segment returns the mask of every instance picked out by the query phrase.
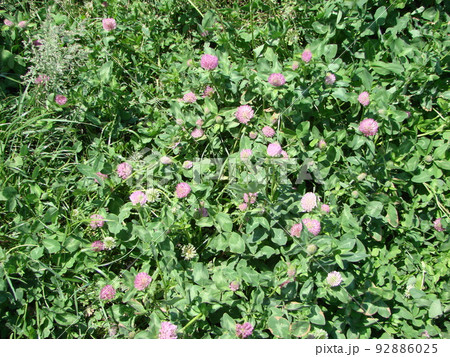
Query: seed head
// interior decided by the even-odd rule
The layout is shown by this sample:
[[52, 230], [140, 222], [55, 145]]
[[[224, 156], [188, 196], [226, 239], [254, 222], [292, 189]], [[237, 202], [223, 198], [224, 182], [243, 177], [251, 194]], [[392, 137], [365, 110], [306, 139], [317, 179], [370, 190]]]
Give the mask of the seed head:
[[327, 279], [326, 279], [328, 284], [332, 287], [334, 287], [339, 286], [342, 282], [342, 277], [340, 273], [336, 271], [335, 271], [328, 273]]
[[134, 287], [138, 290], [142, 291], [143, 290], [149, 285], [152, 280], [152, 278], [145, 272], [141, 272], [137, 274], [134, 281]]
[[100, 299], [103, 300], [110, 300], [114, 299], [115, 295], [116, 295], [116, 291], [113, 287], [112, 285], [107, 285], [101, 289], [100, 294]]
[[145, 193], [141, 191], [134, 191], [129, 197], [129, 198], [133, 205], [137, 205], [138, 204], [142, 206], [143, 205], [147, 202], [147, 197]]
[[99, 241], [94, 241], [91, 245], [92, 250], [95, 252], [103, 251], [105, 248], [105, 246], [103, 242], [98, 240]]
[[366, 173], [362, 173], [357, 176], [358, 181], [363, 181], [367, 176], [367, 174]]
[[165, 321], [164, 320], [161, 324], [161, 327], [159, 331], [159, 339], [177, 339], [177, 333], [176, 335], [177, 326], [169, 322]]
[[240, 284], [236, 281], [232, 281], [229, 285], [230, 290], [234, 292], [238, 290], [240, 288]]
[[366, 118], [360, 123], [359, 127], [359, 131], [368, 137], [369, 136], [373, 136], [377, 133], [379, 125], [378, 124], [374, 119], [370, 118]]
[[272, 143], [267, 146], [267, 154], [272, 157], [278, 156], [282, 154], [282, 149], [281, 145], [277, 142], [273, 143]]
[[322, 204], [321, 207], [321, 211], [327, 213], [331, 212], [330, 211], [330, 206], [326, 204]]
[[306, 249], [306, 250], [309, 255], [312, 255], [316, 253], [318, 248], [315, 244], [309, 244]]
[[317, 236], [320, 232], [321, 228], [319, 220], [306, 218], [302, 220], [303, 225], [306, 227], [309, 232], [315, 236]]
[[316, 206], [317, 208], [317, 198], [315, 194], [311, 192], [307, 192], [302, 198], [300, 203], [302, 208], [305, 212], [311, 212]]
[[181, 256], [186, 260], [190, 260], [196, 257], [197, 255], [196, 249], [193, 245], [189, 243], [190, 244], [184, 245], [181, 249]]
[[191, 133], [191, 136], [196, 139], [199, 138], [200, 138], [204, 135], [204, 131], [202, 129], [198, 128], [194, 129]]
[[365, 91], [358, 95], [358, 100], [360, 103], [360, 104], [364, 106], [368, 106], [370, 102], [369, 95], [370, 94], [366, 91]]
[[303, 227], [301, 223], [297, 223], [292, 226], [290, 230], [290, 235], [294, 237], [300, 237], [301, 232]]
[[187, 103], [195, 103], [197, 99], [196, 96], [193, 92], [187, 92], [183, 97], [183, 101]]
[[280, 73], [273, 73], [269, 76], [268, 81], [269, 83], [274, 86], [277, 87], [284, 85], [286, 81], [284, 76]]
[[211, 97], [215, 91], [214, 90], [212, 87], [208, 86], [207, 85], [203, 93], [202, 98]]
[[107, 250], [111, 250], [116, 247], [116, 242], [115, 238], [111, 237], [105, 237], [103, 240], [104, 246], [106, 251]]
[[240, 338], [244, 339], [248, 337], [252, 334], [254, 328], [253, 327], [249, 322], [245, 322], [244, 324], [236, 324], [236, 334], [238, 338]]
[[179, 198], [183, 198], [188, 196], [191, 191], [191, 188], [188, 183], [182, 182], [176, 186], [176, 196]]
[[90, 216], [91, 219], [90, 226], [92, 229], [99, 228], [103, 227], [104, 223], [104, 218], [102, 215], [96, 214], [94, 214]]
[[215, 69], [218, 65], [218, 59], [216, 56], [208, 54], [204, 54], [201, 58], [200, 64], [202, 68], [207, 70], [211, 70]]
[[312, 58], [312, 53], [309, 49], [305, 49], [307, 50], [304, 50], [301, 56], [302, 60], [306, 63], [310, 62], [310, 61]]
[[149, 202], [155, 202], [159, 199], [160, 193], [161, 192], [157, 189], [153, 188], [150, 188], [146, 190], [146, 195], [148, 203]]
[[238, 206], [239, 210], [244, 211], [248, 208], [248, 207], [247, 203], [242, 203]]
[[254, 116], [254, 112], [252, 108], [248, 105], [244, 105], [239, 107], [238, 107], [236, 112], [235, 115], [239, 122], [243, 124], [247, 124]]
[[252, 155], [252, 150], [250, 149], [243, 149], [240, 153], [240, 157], [242, 161], [248, 160]]
[[102, 23], [104, 30], [109, 31], [116, 29], [117, 25], [115, 19], [111, 18], [107, 18], [102, 20]]
[[117, 166], [117, 170], [118, 176], [125, 180], [131, 175], [132, 171], [132, 166], [129, 164], [125, 162], [123, 163], [122, 163]]
[[325, 77], [324, 81], [326, 85], [330, 85], [330, 86], [334, 84], [336, 80], [336, 79], [335, 75], [331, 73], [327, 73], [326, 77]]
[[444, 229], [442, 225], [441, 218], [437, 218], [433, 223], [435, 230], [440, 232], [444, 231]]
[[265, 136], [270, 138], [274, 136], [275, 134], [275, 130], [272, 128], [268, 126], [266, 126], [262, 128], [262, 131]]

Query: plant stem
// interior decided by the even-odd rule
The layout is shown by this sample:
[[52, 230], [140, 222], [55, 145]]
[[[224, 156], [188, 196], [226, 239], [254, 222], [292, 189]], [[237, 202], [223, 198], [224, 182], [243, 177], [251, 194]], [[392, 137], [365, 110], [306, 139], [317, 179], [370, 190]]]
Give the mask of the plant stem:
[[192, 5], [202, 18], [203, 20], [204, 16], [198, 8], [193, 2], [192, 0], [188, 0], [188, 2]]
[[201, 311], [200, 313], [190, 320], [179, 332], [181, 333], [196, 321], [202, 317], [203, 315], [203, 314]]

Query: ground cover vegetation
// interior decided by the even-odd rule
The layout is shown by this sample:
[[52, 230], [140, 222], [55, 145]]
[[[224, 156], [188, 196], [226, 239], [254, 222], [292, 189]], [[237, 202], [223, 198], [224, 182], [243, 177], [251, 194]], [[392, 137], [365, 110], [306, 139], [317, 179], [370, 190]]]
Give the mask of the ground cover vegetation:
[[47, 0], [37, 1], [5, 0], [0, 7], [0, 338], [449, 338], [449, 211], [450, 207], [449, 52], [449, 16], [445, 1], [367, 0], [348, 1], [200, 0], [115, 0], [105, 1]]

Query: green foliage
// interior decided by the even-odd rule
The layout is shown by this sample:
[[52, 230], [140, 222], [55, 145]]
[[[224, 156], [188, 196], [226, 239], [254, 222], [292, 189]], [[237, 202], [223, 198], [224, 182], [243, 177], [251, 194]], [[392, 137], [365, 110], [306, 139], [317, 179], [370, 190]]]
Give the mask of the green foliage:
[[[106, 7], [98, 0], [81, 7], [79, 1], [46, 0], [27, 4], [8, 0], [0, 14], [15, 25], [1, 24], [0, 59], [0, 180], [0, 338], [158, 338], [162, 321], [177, 325], [178, 338], [236, 338], [236, 324], [251, 323], [254, 328], [251, 338], [448, 338], [449, 297], [449, 267], [450, 147], [448, 73], [449, 17], [443, 1], [425, 1], [418, 7], [405, 1], [273, 1], [269, 0], [227, 1], [109, 1]], [[310, 233], [304, 223], [301, 234], [292, 234], [291, 227], [306, 218], [320, 220], [320, 234]], [[374, 118], [380, 126], [375, 136], [363, 136], [358, 126], [364, 118]], [[246, 126], [237, 120], [236, 109], [242, 105], [251, 105], [255, 115]], [[218, 56], [219, 66], [211, 71], [202, 68], [199, 61], [204, 53]], [[300, 199], [309, 191], [321, 200], [309, 213], [304, 210]], [[147, 272], [153, 279], [143, 291], [134, 286], [137, 273]], [[267, 145], [278, 141], [288, 158], [267, 156]], [[287, 83], [276, 88], [267, 82], [271, 73], [283, 73]], [[133, 205], [129, 195], [142, 190], [148, 198], [144, 205]], [[100, 290], [110, 284], [117, 292], [112, 300], [100, 300]], [[193, 190], [184, 198], [174, 194], [178, 183], [187, 182]], [[118, 175], [117, 166], [125, 161], [133, 167], [127, 179]], [[101, 19], [114, 18], [118, 26], [109, 32], [103, 29]], [[339, 272], [343, 280], [334, 286], [326, 279], [331, 271]], [[357, 95], [368, 91], [371, 104], [362, 107]], [[197, 95], [194, 104], [181, 100], [188, 91]], [[261, 132], [266, 125], [276, 130], [272, 139]], [[311, 62], [301, 59], [305, 48], [312, 52]], [[91, 218], [94, 213], [104, 218], [97, 228]], [[253, 150], [248, 160], [240, 158], [242, 149]], [[331, 72], [337, 81], [329, 85], [323, 81]], [[67, 104], [57, 104], [56, 95], [67, 96]], [[45, 83], [34, 83], [38, 75], [49, 76]], [[210, 96], [202, 97], [207, 85], [215, 90]], [[204, 133], [195, 139], [191, 134], [200, 127]], [[329, 214], [319, 208], [322, 203], [330, 206]], [[103, 249], [93, 249], [92, 242], [103, 244]]]

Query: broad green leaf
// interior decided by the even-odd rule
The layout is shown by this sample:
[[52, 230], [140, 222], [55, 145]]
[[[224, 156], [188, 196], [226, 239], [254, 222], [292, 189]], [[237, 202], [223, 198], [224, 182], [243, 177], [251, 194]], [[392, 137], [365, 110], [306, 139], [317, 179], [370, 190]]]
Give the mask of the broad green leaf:
[[290, 325], [288, 321], [284, 318], [279, 316], [271, 316], [268, 320], [268, 327], [271, 332], [275, 337], [280, 338], [289, 338], [290, 334]]
[[108, 214], [106, 218], [108, 227], [108, 229], [110, 232], [111, 233], [116, 234], [120, 232], [124, 227], [119, 219], [117, 215], [113, 214]]
[[138, 332], [134, 337], [134, 339], [154, 339], [158, 336], [155, 336], [152, 332], [145, 330]]
[[421, 183], [428, 182], [432, 180], [431, 175], [426, 171], [422, 171], [421, 173], [417, 175], [412, 177], [411, 180], [412, 181], [416, 183]]
[[309, 319], [310, 322], [316, 325], [325, 325], [326, 322], [325, 317], [323, 313], [320, 308], [316, 305], [311, 310], [311, 311]]
[[341, 88], [338, 88], [334, 89], [332, 93], [333, 97], [334, 97], [341, 100], [345, 102], [349, 101], [349, 98], [348, 93], [345, 88], [339, 87]]
[[387, 210], [387, 214], [386, 218], [387, 218], [389, 224], [394, 227], [398, 227], [399, 222], [398, 215], [396, 208], [391, 204], [389, 204]]
[[264, 257], [269, 258], [274, 254], [277, 252], [277, 251], [270, 246], [264, 246], [260, 250], [259, 249], [255, 255], [256, 258], [259, 258]]
[[343, 261], [352, 262], [357, 262], [362, 260], [368, 257], [368, 255], [364, 252], [360, 251], [356, 251], [358, 252], [352, 253], [353, 252], [342, 254], [341, 253], [341, 257]]
[[5, 49], [2, 49], [0, 53], [0, 65], [5, 64], [6, 64], [7, 68], [12, 69], [14, 68], [14, 55], [9, 51]]
[[238, 233], [232, 232], [230, 235], [229, 240], [229, 244], [230, 250], [231, 252], [240, 254], [244, 252], [245, 250], [245, 244], [244, 240]]
[[211, 239], [210, 244], [209, 246], [213, 249], [217, 251], [224, 251], [229, 247], [228, 240], [224, 235], [225, 234], [219, 234], [217, 235]]
[[212, 227], [214, 225], [214, 221], [213, 221], [212, 217], [208, 216], [209, 217], [203, 217], [197, 220], [196, 221], [196, 225], [200, 227]]
[[147, 311], [143, 305], [138, 301], [135, 299], [130, 299], [128, 302], [128, 303], [132, 308], [136, 310], [136, 314], [145, 314]]
[[339, 255], [335, 255], [335, 257], [334, 255], [335, 261], [342, 270], [346, 269], [345, 268], [342, 260], [340, 256]]
[[450, 161], [441, 160], [438, 160], [434, 161], [435, 164], [442, 169], [446, 170], [450, 170]]
[[383, 209], [383, 205], [381, 202], [377, 201], [371, 201], [369, 202], [368, 202], [365, 208], [365, 214], [367, 214], [367, 215], [375, 218], [380, 217], [381, 212]]
[[222, 328], [230, 332], [231, 332], [235, 333], [236, 329], [236, 322], [226, 313], [224, 313], [221, 318], [220, 323]]
[[397, 63], [390, 63], [379, 61], [373, 61], [375, 62], [371, 62], [371, 66], [372, 70], [379, 74], [383, 75], [387, 75], [391, 73], [391, 72], [399, 75], [403, 74], [404, 70], [403, 66], [401, 64]]
[[344, 289], [338, 289], [340, 290], [333, 291], [333, 295], [340, 301], [345, 304], [349, 303], [352, 299], [348, 292]]
[[272, 232], [271, 238], [272, 242], [273, 242], [281, 246], [285, 245], [287, 241], [287, 238], [285, 233], [284, 230], [277, 228], [272, 228]]
[[[385, 318], [389, 318], [391, 315], [391, 311], [389, 307], [385, 306], [379, 306], [378, 309], [378, 314]], [[380, 303], [379, 301], [378, 303]]]
[[363, 68], [358, 68], [360, 69], [356, 70], [355, 74], [360, 78], [364, 88], [367, 90], [371, 90], [372, 86], [373, 78], [369, 71], [367, 69]]
[[72, 253], [78, 250], [82, 243], [78, 238], [74, 237], [69, 237], [64, 243], [64, 247], [70, 252]]
[[429, 311], [429, 317], [431, 318], [435, 318], [441, 315], [442, 315], [443, 311], [442, 312], [442, 307], [441, 303], [439, 299], [435, 299], [437, 300], [433, 300], [430, 306]]
[[337, 52], [337, 48], [338, 48], [336, 44], [329, 44], [325, 46], [325, 59], [327, 62], [331, 62], [334, 57], [335, 57]]
[[301, 288], [300, 293], [299, 295], [302, 300], [305, 300], [309, 298], [314, 287], [314, 283], [312, 278], [309, 278], [303, 285]]
[[363, 302], [362, 307], [365, 315], [368, 316], [372, 316], [378, 312], [378, 307], [374, 304], [371, 302]]
[[216, 214], [215, 218], [218, 223], [219, 227], [223, 230], [227, 232], [231, 232], [233, 227], [233, 223], [229, 215], [225, 213], [221, 212], [220, 212]]
[[329, 26], [327, 25], [322, 24], [316, 21], [314, 23], [313, 21], [312, 27], [315, 32], [319, 34], [324, 34], [328, 32], [329, 30]]
[[295, 321], [291, 326], [291, 334], [296, 337], [301, 338], [305, 336], [310, 332], [311, 326], [309, 322], [307, 321]]
[[91, 166], [86, 165], [82, 164], [78, 164], [77, 167], [78, 170], [84, 175], [88, 177], [97, 178], [98, 178], [96, 174], [96, 170]]
[[259, 280], [260, 274], [258, 274], [255, 270], [250, 267], [246, 267], [239, 269], [239, 271], [242, 276], [243, 280], [250, 284], [255, 286], [259, 284], [260, 282]]
[[356, 230], [360, 231], [361, 228], [358, 222], [352, 214], [350, 208], [347, 204], [344, 204], [344, 208], [341, 214], [341, 220], [342, 228], [347, 232], [352, 232]]
[[264, 55], [264, 56], [268, 61], [272, 62], [276, 62], [278, 58], [278, 57], [275, 53], [271, 47], [268, 47]]
[[75, 324], [79, 319], [79, 317], [77, 315], [66, 312], [64, 313], [56, 313], [55, 316], [55, 321], [58, 325], [65, 326], [69, 326]]
[[382, 25], [386, 22], [385, 21], [387, 15], [387, 11], [385, 6], [380, 6], [376, 11], [374, 15], [374, 20], [378, 25]]
[[420, 161], [420, 159], [418, 155], [414, 155], [416, 156], [411, 157], [406, 163], [404, 167], [405, 171], [411, 172], [415, 171]]
[[13, 187], [4, 187], [0, 192], [0, 201], [7, 201], [17, 196], [18, 194], [17, 190]]
[[413, 288], [409, 290], [409, 292], [414, 299], [419, 299], [424, 297], [427, 295], [424, 292], [415, 288]]
[[428, 8], [422, 13], [422, 17], [427, 20], [430, 21], [437, 21], [435, 20], [434, 20], [436, 15], [437, 11], [435, 8], [431, 7], [429, 8]]
[[38, 260], [43, 256], [44, 252], [44, 248], [42, 247], [35, 247], [30, 253], [30, 257], [34, 260]]
[[354, 234], [350, 233], [346, 233], [346, 234], [342, 236], [340, 241], [338, 241], [338, 248], [342, 251], [347, 251], [352, 250], [356, 243], [356, 239]]
[[203, 265], [203, 263], [198, 262], [194, 264], [193, 273], [193, 278], [194, 282], [200, 285], [203, 285], [209, 281], [209, 276], [207, 268]]
[[60, 249], [60, 243], [56, 240], [48, 238], [42, 241], [42, 243], [49, 253], [55, 253], [59, 251]]
[[111, 80], [111, 76], [113, 67], [113, 63], [112, 61], [108, 61], [101, 66], [98, 72], [100, 80], [104, 83], [107, 83]]

